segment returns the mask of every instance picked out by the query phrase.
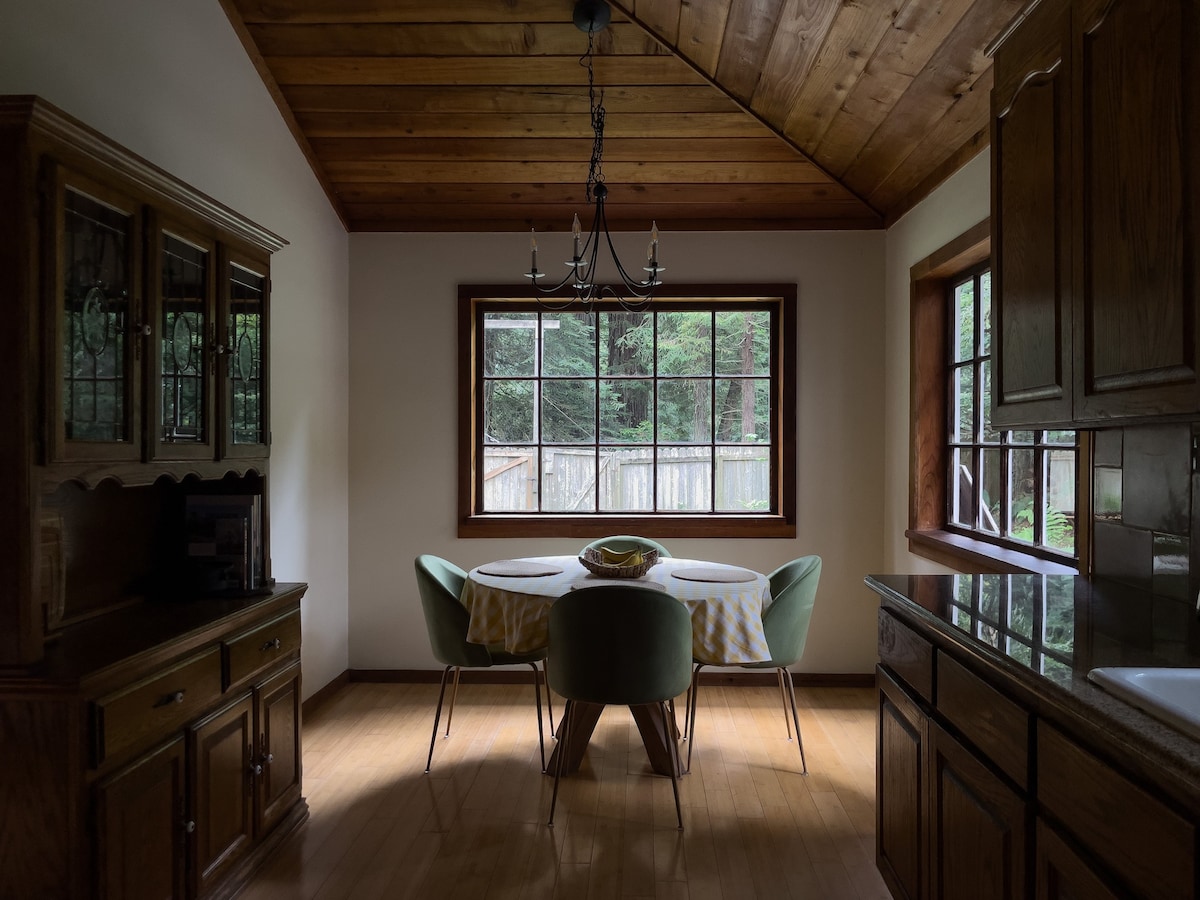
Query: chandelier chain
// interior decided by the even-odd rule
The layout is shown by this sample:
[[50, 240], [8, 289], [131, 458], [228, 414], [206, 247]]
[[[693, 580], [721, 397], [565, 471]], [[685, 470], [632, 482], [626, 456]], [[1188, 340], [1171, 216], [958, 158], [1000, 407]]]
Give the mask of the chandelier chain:
[[603, 104], [604, 93], [602, 88], [597, 99], [594, 71], [594, 31], [589, 30], [587, 51], [580, 61], [580, 65], [586, 66], [588, 77], [588, 90], [590, 113], [594, 139], [586, 187], [586, 197], [589, 203], [593, 201], [594, 185], [603, 182], [602, 159], [606, 111]]

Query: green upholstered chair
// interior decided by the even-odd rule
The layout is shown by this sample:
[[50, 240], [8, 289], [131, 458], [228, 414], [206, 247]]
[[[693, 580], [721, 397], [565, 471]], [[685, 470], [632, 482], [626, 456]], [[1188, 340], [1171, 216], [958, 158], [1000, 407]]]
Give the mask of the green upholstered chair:
[[615, 535], [595, 540], [587, 544], [578, 552], [580, 556], [589, 548], [597, 549], [604, 547], [614, 550], [628, 550], [636, 548], [643, 550], [653, 549], [657, 551], [660, 558], [668, 558], [672, 555], [664, 546], [653, 540], [635, 535]]
[[[763, 627], [771, 657], [768, 661], [738, 664], [743, 668], [775, 669], [783, 701], [785, 724], [791, 741], [793, 721], [801, 757], [803, 774], [808, 774], [797, 712], [793, 682], [787, 667], [799, 661], [803, 656], [822, 566], [820, 556], [810, 555], [788, 562], [769, 575], [772, 601], [763, 614]], [[699, 673], [704, 665], [728, 665], [724, 661], [695, 659], [685, 718], [685, 731], [688, 736], [688, 759], [686, 771], [690, 771], [699, 685]], [[789, 700], [791, 709], [790, 721], [788, 717]]]
[[[550, 685], [569, 702], [563, 718], [548, 825], [552, 827], [563, 760], [568, 756], [571, 725], [570, 716], [575, 702], [637, 706], [656, 704], [672, 730], [674, 721], [674, 698], [686, 692], [690, 677], [692, 626], [687, 608], [675, 598], [660, 591], [638, 586], [605, 585], [574, 590], [556, 600], [550, 611], [549, 628], [551, 651], [547, 668]], [[677, 744], [672, 739], [670, 758], [679, 829], [683, 828], [677, 781], [681, 769]]]
[[[425, 773], [429, 772], [449, 674], [454, 670], [454, 688], [447, 716], [446, 734], [448, 738], [461, 668], [485, 668], [497, 665], [527, 664], [532, 668], [538, 719], [539, 739], [543, 773], [546, 767], [538, 661], [543, 663], [548, 655], [545, 648], [526, 654], [509, 653], [501, 647], [470, 643], [466, 639], [470, 615], [459, 599], [466, 579], [466, 572], [452, 563], [435, 555], [424, 554], [415, 559], [416, 576], [430, 642], [435, 657], [444, 667]], [[547, 704], [553, 733], [553, 716], [547, 683]]]

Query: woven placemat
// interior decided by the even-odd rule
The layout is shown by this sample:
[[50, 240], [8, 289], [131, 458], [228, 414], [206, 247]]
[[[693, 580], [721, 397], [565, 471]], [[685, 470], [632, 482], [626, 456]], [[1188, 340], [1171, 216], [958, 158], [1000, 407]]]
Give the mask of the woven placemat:
[[477, 570], [480, 574], [504, 577], [535, 577], [556, 575], [563, 572], [563, 568], [543, 563], [520, 560], [500, 560], [480, 566]]
[[757, 574], [749, 570], [734, 568], [697, 567], [680, 569], [670, 573], [673, 577], [684, 580], [703, 582], [730, 583], [751, 582], [757, 579]]

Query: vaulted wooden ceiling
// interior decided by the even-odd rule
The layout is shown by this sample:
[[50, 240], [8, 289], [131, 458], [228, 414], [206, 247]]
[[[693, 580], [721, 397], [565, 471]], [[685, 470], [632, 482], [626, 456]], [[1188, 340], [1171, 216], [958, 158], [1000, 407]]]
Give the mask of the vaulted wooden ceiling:
[[[612, 230], [644, 230], [653, 218], [663, 230], [872, 228], [893, 221], [987, 142], [992, 69], [984, 48], [1019, 13], [1023, 0], [625, 0], [612, 3], [612, 24], [596, 38], [596, 80], [607, 110], [603, 171], [610, 192], [606, 208]], [[588, 220], [584, 190], [592, 144], [586, 70], [580, 64], [588, 36], [572, 23], [573, 0], [220, 0], [349, 231], [565, 231], [575, 211]]]

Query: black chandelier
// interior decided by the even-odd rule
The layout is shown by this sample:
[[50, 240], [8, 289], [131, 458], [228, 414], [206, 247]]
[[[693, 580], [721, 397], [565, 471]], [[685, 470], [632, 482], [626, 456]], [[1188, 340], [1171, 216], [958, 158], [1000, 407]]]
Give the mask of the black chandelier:
[[[665, 268], [658, 263], [658, 231], [656, 223], [652, 223], [644, 279], [633, 277], [621, 263], [609, 233], [605, 212], [608, 190], [603, 178], [602, 159], [606, 110], [603, 104], [603, 89], [597, 94], [594, 82], [593, 50], [595, 34], [605, 28], [611, 20], [611, 11], [605, 0], [577, 0], [573, 15], [574, 24], [588, 35], [587, 49], [579, 64], [587, 69], [590, 113], [594, 139], [586, 187], [586, 199], [594, 205], [591, 229], [585, 241], [578, 213], [574, 216], [572, 228], [573, 244], [572, 259], [565, 263], [569, 268], [567, 275], [557, 284], [544, 286], [538, 282], [547, 274], [538, 270], [536, 234], [530, 234], [531, 266], [526, 276], [537, 291], [544, 294], [560, 294], [569, 284], [575, 294], [562, 308], [573, 301], [590, 304], [606, 296], [617, 300], [626, 308], [641, 309], [652, 299], [655, 288], [661, 283], [658, 276]], [[623, 287], [596, 284], [597, 264], [602, 242], [606, 245]]]

